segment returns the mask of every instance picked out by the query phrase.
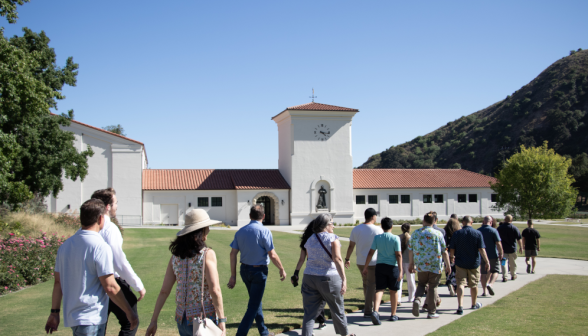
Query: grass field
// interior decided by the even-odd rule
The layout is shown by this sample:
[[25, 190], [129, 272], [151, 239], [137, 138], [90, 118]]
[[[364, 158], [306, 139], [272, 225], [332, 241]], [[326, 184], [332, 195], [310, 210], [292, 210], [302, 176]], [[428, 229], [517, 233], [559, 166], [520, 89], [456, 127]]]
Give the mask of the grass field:
[[[534, 226], [541, 235], [541, 250], [538, 255], [542, 257], [565, 258], [570, 259], [588, 260], [588, 249], [585, 248], [588, 246], [588, 228], [577, 227], [557, 226], [541, 225], [539, 224]], [[353, 227], [336, 227], [334, 233], [342, 237], [349, 237]], [[393, 229], [393, 233], [399, 235], [401, 232], [399, 225], [394, 225]], [[520, 231], [526, 228], [526, 225], [516, 224]], [[412, 231], [421, 226], [412, 225]], [[480, 224], [474, 224], [474, 228], [479, 228]]]
[[588, 284], [588, 277], [584, 276], [558, 275], [549, 275], [529, 284], [479, 311], [467, 315], [445, 326], [430, 334], [435, 336], [486, 335], [588, 335], [588, 307], [586, 303], [588, 299], [588, 291], [584, 290]]
[[[168, 249], [169, 241], [175, 236], [176, 230], [126, 229], [124, 237], [124, 249], [128, 259], [144, 283], [148, 294], [138, 305], [140, 324], [138, 335], [144, 335], [152, 314], [170, 256]], [[42, 335], [50, 306], [53, 282], [50, 281], [0, 298], [0, 335]], [[277, 269], [271, 264], [264, 299], [264, 314], [266, 323], [271, 330], [278, 333], [286, 329], [299, 327], [302, 321], [303, 312], [300, 287], [294, 288], [288, 280], [280, 283]], [[207, 244], [217, 252], [219, 274], [222, 288], [225, 313], [228, 319], [228, 335], [234, 335], [247, 306], [248, 296], [246, 289], [239, 277], [236, 288], [230, 291], [226, 286], [230, 277], [229, 260], [230, 244], [236, 231], [215, 230], [210, 233]], [[298, 235], [273, 232], [275, 247], [290, 278], [299, 257]], [[352, 264], [350, 270], [346, 272], [348, 279], [348, 291], [345, 297], [345, 305], [347, 312], [363, 308], [363, 298], [360, 275], [356, 266]], [[175, 309], [175, 294], [171, 294], [160, 315], [158, 335], [178, 335], [174, 319]], [[63, 328], [63, 319], [59, 334], [71, 334], [70, 330]], [[117, 335], [115, 328], [111, 326], [106, 335]], [[347, 248], [347, 242], [342, 242], [344, 252]], [[257, 334], [256, 328], [250, 333]]]

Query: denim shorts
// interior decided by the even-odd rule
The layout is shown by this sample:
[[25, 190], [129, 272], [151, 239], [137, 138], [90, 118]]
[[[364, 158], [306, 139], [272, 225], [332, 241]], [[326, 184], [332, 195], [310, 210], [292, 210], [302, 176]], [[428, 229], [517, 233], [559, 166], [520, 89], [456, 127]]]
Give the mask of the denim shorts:
[[98, 325], [84, 325], [71, 327], [71, 328], [73, 332], [73, 336], [103, 336], [105, 335], [106, 327], [106, 323]]

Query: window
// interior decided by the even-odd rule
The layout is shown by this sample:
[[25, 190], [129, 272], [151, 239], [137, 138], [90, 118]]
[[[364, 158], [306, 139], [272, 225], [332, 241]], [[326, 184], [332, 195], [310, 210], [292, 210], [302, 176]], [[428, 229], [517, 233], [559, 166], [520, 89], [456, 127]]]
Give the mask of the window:
[[477, 201], [477, 194], [469, 194], [468, 199], [469, 202], [476, 203]]
[[405, 204], [409, 204], [410, 202], [410, 195], [401, 195], [401, 203]]
[[423, 195], [423, 203], [432, 203], [432, 195]]
[[214, 207], [222, 207], [222, 197], [211, 197], [211, 206]]
[[365, 196], [358, 196], [360, 195], [356, 196], [356, 204], [365, 204]]
[[399, 202], [398, 195], [389, 195], [389, 203], [392, 204], [398, 204]]
[[461, 203], [465, 203], [466, 201], [466, 196], [468, 195], [464, 194], [458, 194], [458, 202]]
[[434, 202], [437, 203], [442, 203], [444, 202], [444, 198], [443, 194], [438, 194], [434, 195]]
[[491, 194], [491, 202], [497, 202], [497, 194]]
[[369, 195], [368, 198], [368, 204], [377, 204], [377, 195]]
[[198, 197], [198, 207], [208, 207], [208, 197]]

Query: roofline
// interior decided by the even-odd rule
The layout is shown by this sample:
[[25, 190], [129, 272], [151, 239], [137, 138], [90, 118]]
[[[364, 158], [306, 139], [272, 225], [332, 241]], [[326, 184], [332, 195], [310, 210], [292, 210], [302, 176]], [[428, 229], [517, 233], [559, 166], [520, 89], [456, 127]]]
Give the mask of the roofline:
[[383, 188], [355, 188], [355, 187], [352, 189], [371, 189], [369, 190], [376, 189], [395, 189], [393, 190], [400, 189], [467, 189], [486, 188], [491, 188], [490, 184], [489, 186], [467, 187], [403, 187]]
[[[345, 110], [323, 110], [303, 109], [295, 109], [294, 107], [300, 106], [304, 105], [308, 105], [307, 104], [303, 104], [301, 105], [293, 106], [293, 107], [289, 107], [284, 110], [273, 117], [270, 119], [272, 120], [287, 111], [311, 111], [330, 112], [353, 112], [358, 113], [359, 109], [346, 108]], [[325, 105], [329, 105], [329, 104], [323, 104]], [[331, 106], [336, 106], [334, 105], [330, 105]], [[322, 103], [317, 103], [320, 104]]]

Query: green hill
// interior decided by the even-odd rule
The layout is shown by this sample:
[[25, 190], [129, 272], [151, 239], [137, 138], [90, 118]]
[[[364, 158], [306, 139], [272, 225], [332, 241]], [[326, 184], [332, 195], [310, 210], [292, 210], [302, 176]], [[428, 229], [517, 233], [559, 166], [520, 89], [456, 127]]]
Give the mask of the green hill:
[[388, 149], [369, 158], [360, 168], [461, 168], [485, 174], [492, 175], [498, 170], [506, 159], [519, 150], [520, 145], [537, 146], [545, 141], [560, 154], [573, 158], [574, 166], [570, 169], [578, 181], [577, 186], [588, 192], [588, 113], [588, 50], [579, 50], [555, 62], [529, 83], [503, 100], [475, 113], [460, 118], [426, 135], [417, 137], [411, 141]]

